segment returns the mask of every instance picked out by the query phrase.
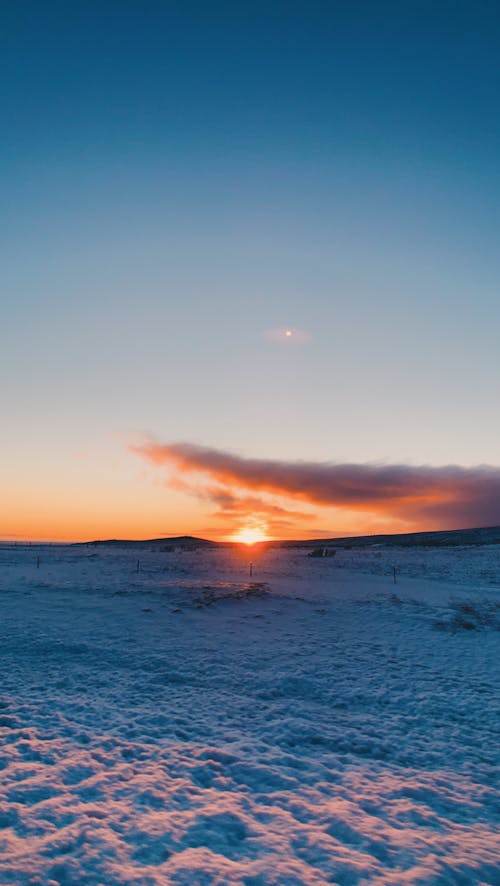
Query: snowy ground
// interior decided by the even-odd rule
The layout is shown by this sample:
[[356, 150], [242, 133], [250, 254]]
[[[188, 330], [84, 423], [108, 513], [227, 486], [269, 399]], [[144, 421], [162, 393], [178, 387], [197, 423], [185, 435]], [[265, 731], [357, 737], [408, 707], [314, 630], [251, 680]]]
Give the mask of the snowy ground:
[[[0, 545], [0, 769], [0, 883], [57, 886], [136, 884], [236, 884], [254, 886], [313, 884], [500, 884], [498, 764], [498, 688], [495, 684], [500, 648], [500, 547], [353, 551], [317, 560], [296, 549], [255, 554], [254, 575], [249, 577], [248, 557], [225, 550], [174, 553], [65, 547], [42, 548]], [[398, 566], [397, 585], [393, 585], [392, 566]]]

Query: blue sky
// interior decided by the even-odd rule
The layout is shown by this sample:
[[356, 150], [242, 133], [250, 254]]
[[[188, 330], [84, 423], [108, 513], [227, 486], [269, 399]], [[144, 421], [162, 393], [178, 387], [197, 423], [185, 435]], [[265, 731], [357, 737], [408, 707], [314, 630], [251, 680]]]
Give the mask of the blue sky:
[[[144, 433], [166, 442], [184, 440], [253, 458], [446, 465], [497, 464], [500, 421], [496, 407], [498, 381], [500, 136], [498, 110], [500, 13], [496, 3], [131, 3], [6, 3], [2, 5], [1, 302], [2, 413], [6, 430], [4, 472], [11, 502], [27, 504], [36, 489], [43, 519], [50, 489], [77, 525], [81, 496], [115, 498], [122, 512], [136, 503], [142, 517], [174, 513], [189, 514], [171, 491], [155, 490], [157, 512], [148, 498], [159, 481], [126, 452], [127, 440]], [[287, 326], [311, 333], [307, 344], [268, 341], [266, 331]]]

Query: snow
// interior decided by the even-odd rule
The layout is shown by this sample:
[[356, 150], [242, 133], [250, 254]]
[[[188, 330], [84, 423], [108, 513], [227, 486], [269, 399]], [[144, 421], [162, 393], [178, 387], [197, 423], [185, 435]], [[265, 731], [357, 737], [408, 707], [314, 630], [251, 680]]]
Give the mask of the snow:
[[167, 552], [99, 547], [2, 545], [0, 549], [0, 769], [0, 883], [46, 886], [141, 884], [237, 884], [241, 886], [312, 884], [500, 884], [497, 667], [500, 649], [500, 548], [491, 544], [474, 548], [340, 550], [334, 558], [308, 558], [300, 548], [240, 552], [230, 549]]

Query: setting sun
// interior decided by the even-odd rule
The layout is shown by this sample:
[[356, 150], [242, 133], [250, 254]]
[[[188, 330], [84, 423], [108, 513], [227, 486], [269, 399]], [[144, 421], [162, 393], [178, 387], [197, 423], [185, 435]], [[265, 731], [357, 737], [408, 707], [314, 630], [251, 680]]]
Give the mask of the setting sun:
[[241, 530], [231, 538], [233, 541], [249, 545], [268, 540], [268, 536], [263, 531], [257, 527], [248, 527]]

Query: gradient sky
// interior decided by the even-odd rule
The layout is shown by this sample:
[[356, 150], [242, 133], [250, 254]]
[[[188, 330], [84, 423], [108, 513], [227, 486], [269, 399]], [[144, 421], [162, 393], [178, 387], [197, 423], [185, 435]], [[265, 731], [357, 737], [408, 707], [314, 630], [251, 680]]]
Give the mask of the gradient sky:
[[[497, 2], [217, 2], [3, 2], [0, 10], [1, 136], [0, 340], [2, 440], [0, 537], [66, 539], [187, 533], [224, 537], [246, 524], [263, 525], [271, 534], [290, 536], [499, 524], [498, 483], [500, 412], [498, 406], [500, 303], [499, 283], [500, 149], [500, 10]], [[360, 467], [366, 497], [332, 497], [325, 503], [308, 489], [298, 496], [291, 473], [297, 464]], [[375, 467], [407, 467], [411, 502], [419, 469], [419, 507], [399, 506]], [[229, 478], [200, 459], [187, 465], [167, 448], [180, 441], [240, 462]], [[291, 484], [266, 487], [241, 467], [242, 460], [283, 469]], [[365, 488], [367, 462], [378, 491], [375, 497]], [[154, 446], [164, 446], [169, 458], [154, 459]]]

